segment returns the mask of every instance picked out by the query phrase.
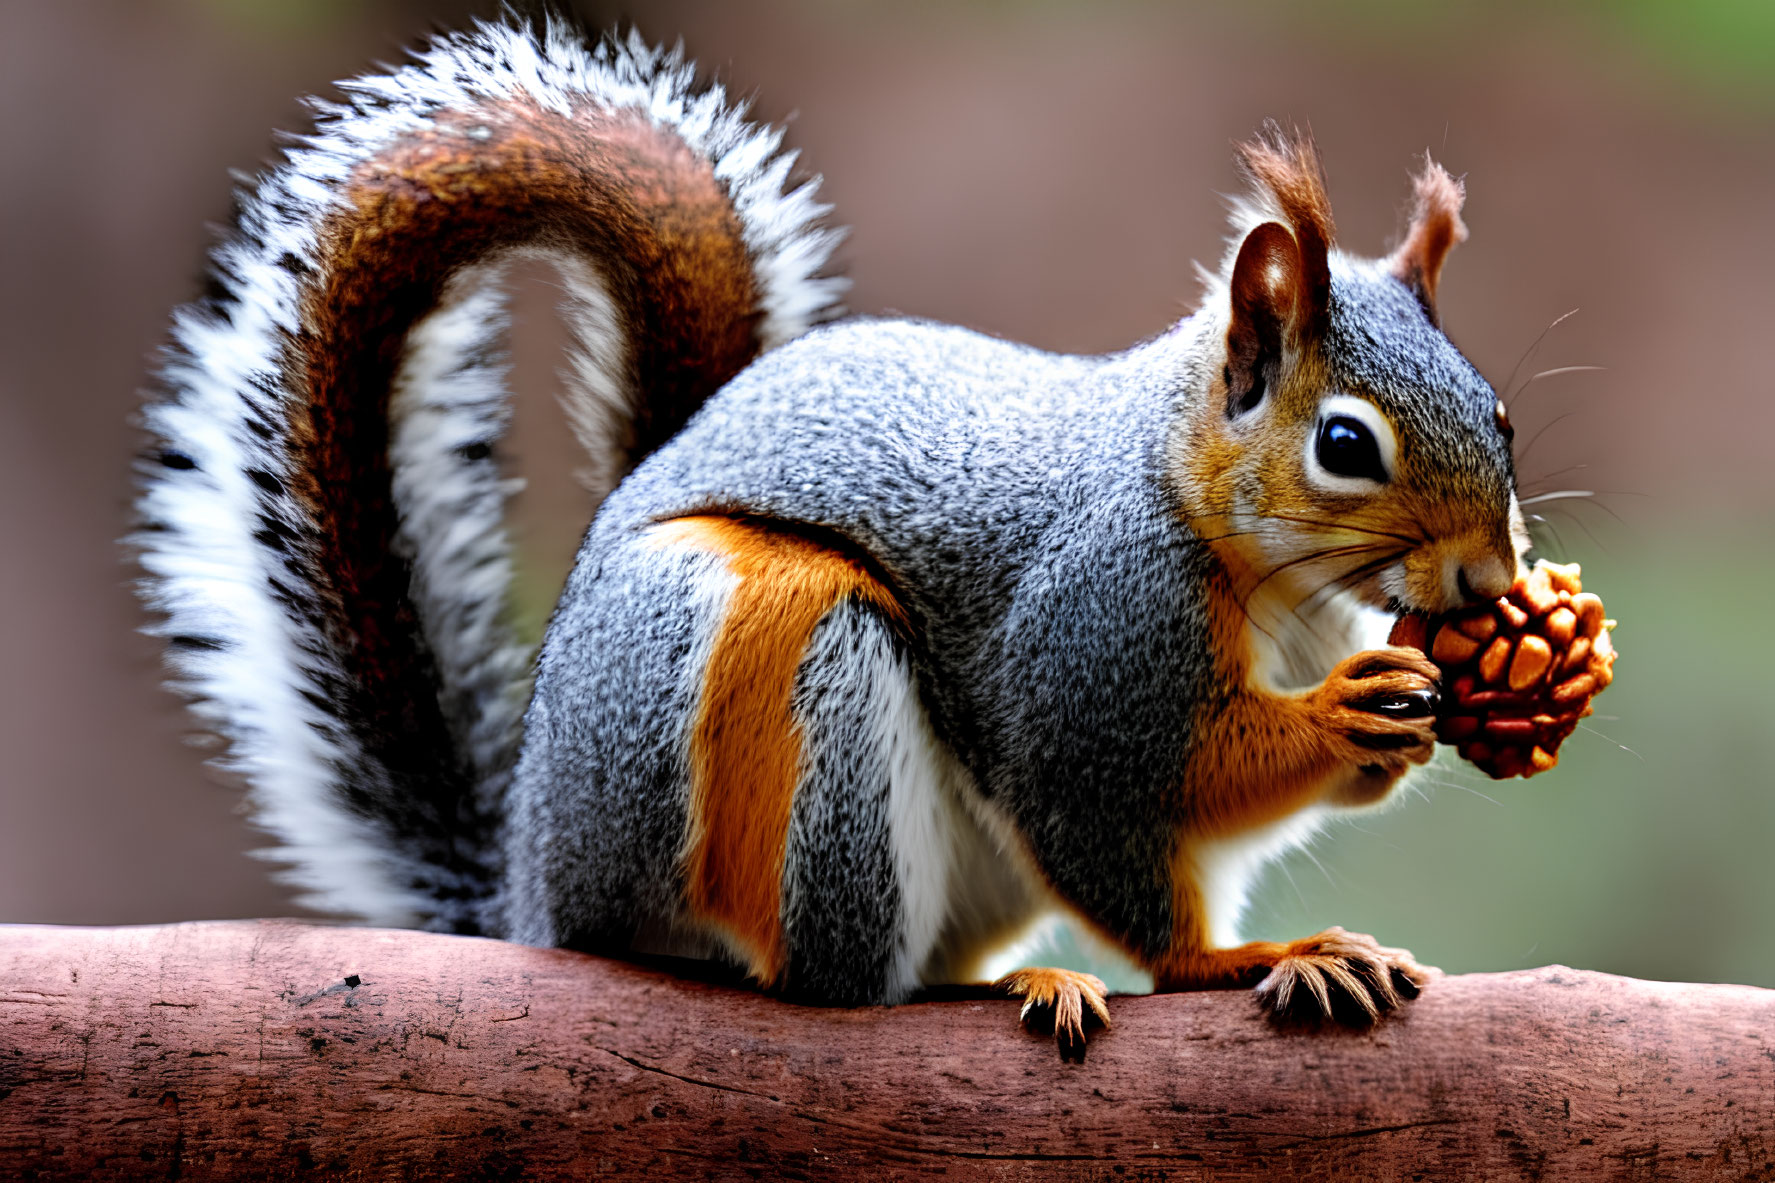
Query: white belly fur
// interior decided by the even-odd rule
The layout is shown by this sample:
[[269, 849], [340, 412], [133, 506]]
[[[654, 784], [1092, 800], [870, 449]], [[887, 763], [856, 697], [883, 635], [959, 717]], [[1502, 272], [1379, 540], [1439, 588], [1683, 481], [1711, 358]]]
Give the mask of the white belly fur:
[[[1247, 642], [1254, 659], [1250, 677], [1252, 684], [1274, 693], [1304, 693], [1318, 686], [1338, 662], [1360, 651], [1385, 646], [1392, 618], [1345, 595], [1330, 598], [1309, 614], [1298, 614], [1292, 609], [1302, 593], [1291, 587], [1271, 587], [1248, 602]], [[1315, 804], [1281, 820], [1226, 837], [1192, 842], [1189, 851], [1206, 915], [1207, 936], [1212, 946], [1223, 948], [1241, 944], [1238, 925], [1250, 888], [1266, 864], [1310, 842], [1335, 812], [1329, 804]]]

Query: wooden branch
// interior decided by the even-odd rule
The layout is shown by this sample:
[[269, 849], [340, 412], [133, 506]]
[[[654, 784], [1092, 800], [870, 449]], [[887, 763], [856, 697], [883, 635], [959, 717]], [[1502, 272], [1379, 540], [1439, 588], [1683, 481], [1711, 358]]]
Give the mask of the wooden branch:
[[1560, 968], [1441, 978], [1405, 1014], [1368, 1033], [1275, 1030], [1245, 992], [1113, 999], [1114, 1029], [1095, 1034], [1085, 1064], [1062, 1064], [1051, 1041], [1018, 1029], [1014, 1002], [983, 999], [849, 1010], [807, 1008], [599, 958], [467, 938], [265, 921], [121, 929], [0, 928], [0, 1178], [451, 1177], [853, 1178], [871, 1170], [903, 1176], [1271, 1179], [1768, 1178], [1775, 1173], [1775, 991], [1730, 986], [1658, 984]]

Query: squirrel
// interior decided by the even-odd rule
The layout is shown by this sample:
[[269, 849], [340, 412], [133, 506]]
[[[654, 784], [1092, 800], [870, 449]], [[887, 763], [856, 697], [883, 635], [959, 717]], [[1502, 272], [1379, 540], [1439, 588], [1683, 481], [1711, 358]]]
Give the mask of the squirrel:
[[[1238, 152], [1249, 189], [1199, 309], [1156, 337], [1109, 356], [1063, 356], [920, 319], [843, 318], [818, 178], [790, 182], [797, 157], [676, 52], [511, 18], [434, 38], [409, 64], [342, 84], [342, 103], [315, 102], [317, 127], [240, 195], [205, 298], [180, 310], [150, 404], [137, 545], [176, 681], [216, 732], [305, 904], [362, 920], [594, 951], [710, 958], [787, 997], [828, 1005], [894, 1004], [929, 986], [977, 981], [984, 957], [1058, 909], [1150, 971], [1158, 991], [1249, 986], [1273, 1013], [1368, 1022], [1415, 996], [1429, 975], [1408, 953], [1336, 928], [1291, 943], [1239, 942], [1238, 913], [1256, 870], [1339, 812], [1375, 805], [1433, 752], [1437, 670], [1419, 651], [1384, 644], [1391, 619], [1503, 595], [1527, 546], [1503, 404], [1440, 329], [1436, 291], [1446, 254], [1464, 237], [1462, 185], [1426, 155], [1403, 243], [1380, 260], [1340, 252], [1313, 139], [1270, 123]], [[503, 523], [503, 269], [524, 256], [555, 262], [574, 339], [568, 411], [607, 489], [536, 654], [512, 632], [505, 603], [514, 568]], [[1108, 1022], [1102, 982], [1073, 970], [1029, 969], [1000, 980], [1080, 1055], [1086, 1023]]]

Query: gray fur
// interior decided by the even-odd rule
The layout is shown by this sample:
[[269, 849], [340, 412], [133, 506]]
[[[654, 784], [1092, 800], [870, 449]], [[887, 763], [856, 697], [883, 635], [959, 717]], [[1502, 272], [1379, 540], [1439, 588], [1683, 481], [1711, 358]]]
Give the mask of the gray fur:
[[[509, 798], [504, 935], [528, 943], [627, 948], [643, 933], [657, 951], [681, 952], [686, 925], [678, 910], [679, 861], [683, 846], [689, 782], [688, 745], [701, 691], [701, 676], [733, 582], [720, 557], [682, 549], [662, 549], [637, 536], [572, 572], [554, 623], [536, 674], [538, 690], [526, 718], [526, 744]], [[563, 656], [598, 654], [588, 666]]]
[[1323, 353], [1332, 366], [1334, 380], [1351, 392], [1368, 396], [1392, 421], [1403, 445], [1436, 457], [1436, 463], [1419, 470], [1430, 483], [1424, 492], [1435, 499], [1479, 491], [1494, 497], [1499, 518], [1506, 517], [1514, 480], [1513, 456], [1508, 440], [1497, 430], [1494, 414], [1498, 396], [1470, 362], [1430, 320], [1414, 294], [1379, 264], [1359, 260], [1335, 259], [1329, 327]]
[[[1122, 356], [1102, 359], [1060, 358], [951, 327], [895, 321], [858, 322], [815, 331], [750, 367], [612, 495], [589, 534], [578, 564], [590, 568], [653, 519], [708, 510], [736, 510], [833, 529], [868, 551], [899, 590], [915, 627], [914, 664], [936, 734], [954, 749], [985, 796], [1001, 801], [1060, 894], [1136, 949], [1160, 950], [1170, 931], [1168, 793], [1188, 751], [1190, 717], [1210, 671], [1198, 583], [1206, 559], [1167, 505], [1163, 466], [1167, 426], [1188, 385], [1191, 332], [1181, 329]], [[544, 646], [544, 668], [576, 669], [605, 658], [568, 641], [595, 606], [570, 593]], [[535, 710], [552, 710], [553, 685], [539, 680]], [[541, 737], [532, 729], [520, 783]]]
[[798, 674], [792, 704], [801, 729], [804, 755], [801, 781], [796, 790], [785, 861], [782, 919], [789, 956], [787, 986], [794, 994], [839, 1004], [881, 1001], [901, 945], [900, 888], [895, 875], [889, 817], [890, 753], [884, 750], [876, 733], [874, 678], [906, 675], [892, 660], [886, 626], [867, 609], [850, 603], [837, 608], [818, 626]]
[[[1179, 806], [1176, 794], [1191, 755], [1192, 721], [1216, 687], [1202, 588], [1215, 560], [1181, 520], [1167, 495], [1166, 442], [1187, 409], [1206, 396], [1224, 322], [1213, 307], [1127, 353], [1100, 358], [1059, 357], [949, 326], [903, 321], [854, 321], [817, 330], [757, 361], [612, 494], [589, 533], [578, 566], [593, 570], [658, 518], [702, 512], [742, 512], [837, 532], [881, 565], [912, 618], [912, 666], [935, 732], [959, 756], [977, 792], [1010, 818], [1055, 892], [1138, 956], [1162, 953], [1173, 932], [1171, 868]], [[1398, 282], [1336, 259], [1330, 344], [1339, 377], [1401, 423], [1401, 435], [1473, 460], [1491, 488], [1509, 454], [1495, 430], [1489, 389]], [[857, 750], [832, 749], [827, 719], [858, 700], [859, 688], [830, 685], [819, 660], [797, 699], [823, 721], [808, 736], [822, 800], [839, 769], [851, 780], [848, 828], [813, 806], [796, 820], [799, 859], [819, 831], [839, 846], [821, 855], [844, 891], [877, 879], [879, 772]], [[559, 676], [539, 683], [533, 712], [556, 712], [556, 697], [613, 655], [576, 642], [614, 601], [569, 592], [544, 647], [544, 666]], [[833, 902], [824, 936], [887, 929], [888, 900], [866, 910], [849, 897]], [[878, 945], [824, 946], [822, 971], [878, 966]], [[537, 766], [544, 735], [532, 728], [519, 783]], [[790, 917], [805, 929], [806, 888], [793, 885]], [[580, 843], [616, 858], [619, 842], [598, 837]], [[579, 823], [600, 832], [606, 823], [590, 811]]]

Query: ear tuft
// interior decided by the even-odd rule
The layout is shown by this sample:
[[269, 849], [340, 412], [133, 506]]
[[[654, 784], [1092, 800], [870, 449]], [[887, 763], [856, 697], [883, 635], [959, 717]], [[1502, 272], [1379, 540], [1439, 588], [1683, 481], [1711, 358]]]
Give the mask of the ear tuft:
[[1449, 252], [1469, 235], [1460, 215], [1464, 199], [1464, 186], [1426, 153], [1424, 166], [1414, 179], [1414, 207], [1411, 221], [1404, 240], [1389, 259], [1390, 272], [1413, 291], [1432, 323], [1441, 326], [1436, 300], [1441, 270]]
[[1266, 219], [1280, 222], [1293, 234], [1299, 249], [1300, 280], [1298, 328], [1310, 334], [1322, 326], [1330, 292], [1329, 252], [1335, 242], [1335, 229], [1321, 160], [1310, 131], [1286, 131], [1274, 120], [1266, 120], [1256, 138], [1238, 146], [1239, 162], [1252, 190], [1247, 200], [1235, 208], [1235, 229], [1243, 231]]

